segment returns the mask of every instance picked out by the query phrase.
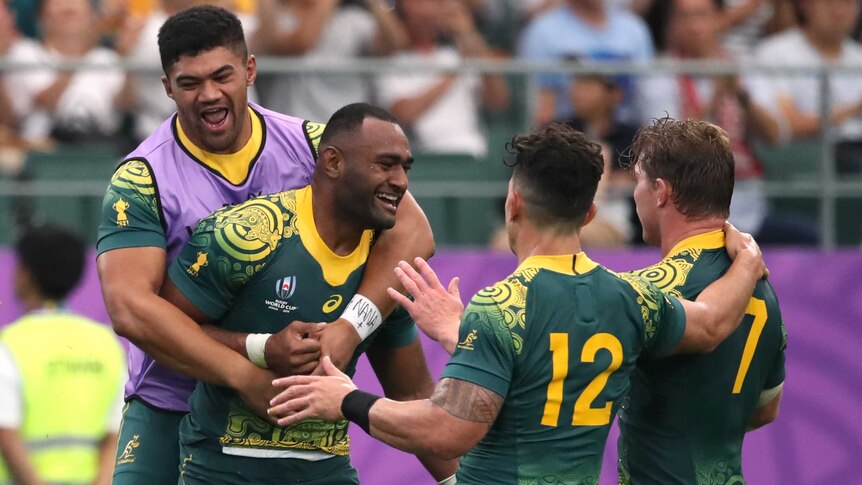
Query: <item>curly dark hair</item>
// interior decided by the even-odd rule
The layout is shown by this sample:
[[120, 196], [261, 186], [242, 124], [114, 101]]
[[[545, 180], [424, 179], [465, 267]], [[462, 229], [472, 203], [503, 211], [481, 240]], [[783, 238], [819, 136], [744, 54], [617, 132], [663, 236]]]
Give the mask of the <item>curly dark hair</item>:
[[641, 128], [636, 135], [628, 154], [630, 167], [638, 165], [649, 180], [664, 179], [672, 188], [672, 198], [678, 210], [690, 219], [710, 216], [728, 217], [734, 184], [734, 158], [729, 137], [723, 129], [711, 123], [694, 119], [680, 120], [667, 117], [653, 120], [652, 124]]
[[159, 28], [158, 41], [162, 67], [166, 74], [174, 64], [183, 56], [195, 56], [201, 53], [220, 47], [224, 47], [245, 58], [249, 55], [241, 22], [234, 14], [222, 8], [206, 5], [188, 8], [173, 15]]
[[513, 167], [513, 182], [525, 200], [527, 213], [532, 221], [540, 227], [558, 227], [566, 229], [579, 229], [583, 222], [595, 196], [598, 184], [604, 169], [604, 164], [600, 145], [591, 141], [581, 132], [564, 123], [555, 123], [535, 130], [528, 134], [516, 134], [506, 146], [507, 152], [515, 156], [507, 165]]

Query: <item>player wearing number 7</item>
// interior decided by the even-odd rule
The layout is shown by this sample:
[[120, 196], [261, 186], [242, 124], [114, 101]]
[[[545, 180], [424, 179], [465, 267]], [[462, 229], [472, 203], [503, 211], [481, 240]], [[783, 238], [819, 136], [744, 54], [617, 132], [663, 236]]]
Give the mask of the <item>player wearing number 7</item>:
[[461, 319], [463, 309], [456, 293], [444, 290], [428, 265], [419, 260], [424, 279], [404, 265], [396, 272], [416, 299], [415, 304], [392, 290], [390, 294], [408, 309], [422, 328], [453, 354], [431, 399], [398, 403], [358, 391], [349, 379], [324, 360], [329, 377], [296, 376], [275, 381], [286, 388], [274, 401], [270, 411], [284, 425], [314, 416], [325, 419], [351, 419], [380, 440], [407, 452], [453, 457], [464, 455], [457, 476], [458, 484], [597, 484], [603, 451], [612, 419], [629, 388], [629, 376], [641, 354], [660, 355], [684, 348], [710, 350], [738, 325], [761, 271], [760, 251], [749, 237], [733, 234], [739, 253], [727, 275], [703, 291], [696, 303], [669, 298], [640, 277], [613, 273], [589, 259], [582, 251], [578, 233], [597, 213], [593, 200], [603, 165], [600, 147], [566, 125], [551, 125], [527, 135], [514, 136], [510, 148], [515, 157], [506, 205], [506, 222], [511, 246], [521, 264], [509, 278], [476, 294]]
[[[718, 485], [742, 483], [741, 449], [745, 431], [770, 423], [777, 415], [784, 378], [784, 350], [787, 338], [776, 298], [771, 285], [765, 280], [758, 282], [741, 325], [710, 354], [640, 361], [632, 375], [630, 398], [620, 413], [620, 484], [703, 484]], [[703, 121], [681, 121], [665, 118], [640, 131], [631, 149], [637, 183], [634, 196], [645, 242], [661, 246], [664, 260], [637, 273], [668, 294], [683, 298], [694, 298], [730, 266], [721, 227], [729, 211], [734, 182], [734, 160], [729, 139], [722, 129]]]

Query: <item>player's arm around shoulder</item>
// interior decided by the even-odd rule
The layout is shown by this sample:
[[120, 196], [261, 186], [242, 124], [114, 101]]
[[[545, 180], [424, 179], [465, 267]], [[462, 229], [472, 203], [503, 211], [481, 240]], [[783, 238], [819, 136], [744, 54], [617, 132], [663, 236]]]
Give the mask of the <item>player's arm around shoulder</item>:
[[[434, 252], [435, 246], [430, 225], [423, 211], [411, 194], [406, 191], [398, 207], [395, 227], [382, 231], [373, 246], [357, 293], [371, 302], [379, 312], [381, 320], [385, 320], [397, 305], [390, 297], [386, 290], [391, 287], [400, 291], [402, 287], [393, 270], [402, 261], [412, 261], [415, 257], [429, 258]], [[322, 353], [330, 356], [335, 364], [342, 369], [346, 366], [356, 348], [361, 341], [360, 335], [356, 327], [359, 323], [346, 317], [346, 313], [327, 327], [325, 336], [321, 339]]]
[[694, 302], [686, 300], [680, 300], [686, 315], [686, 325], [683, 337], [674, 349], [672, 353], [707, 353], [713, 350], [738, 327], [747, 308], [758, 280], [768, 275], [764, 265], [760, 249], [754, 240], [750, 235], [741, 233], [729, 224], [725, 224], [726, 244], [728, 252], [734, 259], [732, 265], [723, 276], [705, 288]]

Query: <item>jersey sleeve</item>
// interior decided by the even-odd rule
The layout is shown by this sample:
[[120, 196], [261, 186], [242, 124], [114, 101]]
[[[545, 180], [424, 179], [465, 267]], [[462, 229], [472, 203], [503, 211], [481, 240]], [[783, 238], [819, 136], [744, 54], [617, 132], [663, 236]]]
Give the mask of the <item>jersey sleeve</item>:
[[683, 336], [686, 324], [686, 316], [682, 305], [676, 297], [665, 294], [657, 286], [640, 276], [632, 274], [620, 274], [621, 278], [628, 282], [635, 291], [635, 300], [642, 318], [644, 341], [644, 354], [649, 357], [661, 357], [667, 355], [676, 346]]
[[483, 295], [496, 293], [492, 287], [478, 293], [471, 301], [465, 311], [459, 330], [459, 341], [452, 357], [446, 366], [441, 377], [454, 378], [470, 382], [490, 390], [501, 396], [505, 397], [508, 393], [514, 371], [515, 355], [515, 344], [499, 304], [491, 298]]
[[269, 215], [246, 204], [230, 207], [218, 211], [201, 221], [168, 270], [168, 276], [182, 294], [196, 307], [212, 319], [219, 319], [234, 303], [237, 296], [251, 278], [262, 269], [268, 256], [273, 253], [278, 239], [273, 239], [271, 243], [248, 239], [249, 235], [263, 233], [260, 229], [271, 225], [266, 217], [281, 217], [281, 215]]
[[403, 347], [411, 343], [416, 339], [418, 335], [414, 320], [403, 307], [398, 306], [386, 320], [377, 331], [378, 334], [376, 338], [375, 343], [379, 344], [391, 349]]
[[686, 325], [686, 316], [683, 306], [677, 298], [664, 294], [656, 288], [655, 291], [661, 296], [657, 299], [661, 302], [655, 313], [655, 332], [651, 335], [647, 335], [645, 348], [648, 356], [664, 356], [670, 353], [683, 337]]
[[780, 335], [781, 341], [775, 358], [768, 372], [765, 384], [764, 389], [771, 389], [783, 383], [785, 379], [785, 351], [787, 344], [787, 333], [783, 318], [780, 322]]
[[97, 250], [98, 254], [114, 249], [130, 247], [157, 247], [166, 248], [166, 236], [161, 217], [156, 187], [147, 164], [141, 160], [129, 160], [114, 173], [102, 203], [102, 213], [98, 233]]

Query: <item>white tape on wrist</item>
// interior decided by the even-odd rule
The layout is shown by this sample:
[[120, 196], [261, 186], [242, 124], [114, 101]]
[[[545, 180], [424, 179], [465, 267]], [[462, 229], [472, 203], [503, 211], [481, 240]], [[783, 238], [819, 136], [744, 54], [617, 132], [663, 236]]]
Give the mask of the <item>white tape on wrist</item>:
[[340, 318], [348, 320], [356, 330], [360, 337], [363, 341], [375, 330], [382, 324], [382, 316], [375, 304], [365, 297], [357, 293], [349, 302]]
[[456, 485], [457, 483], [456, 476], [454, 473], [453, 475], [445, 479], [438, 482], [438, 485]]
[[246, 349], [249, 360], [259, 367], [266, 369], [268, 368], [265, 358], [265, 347], [268, 339], [272, 334], [267, 333], [265, 334], [256, 334], [252, 333], [247, 335], [246, 342]]

